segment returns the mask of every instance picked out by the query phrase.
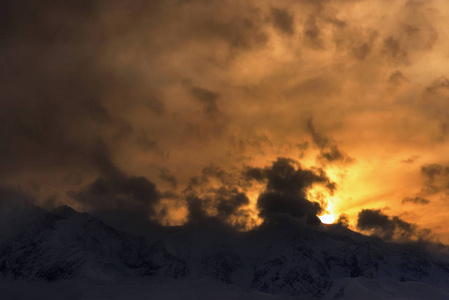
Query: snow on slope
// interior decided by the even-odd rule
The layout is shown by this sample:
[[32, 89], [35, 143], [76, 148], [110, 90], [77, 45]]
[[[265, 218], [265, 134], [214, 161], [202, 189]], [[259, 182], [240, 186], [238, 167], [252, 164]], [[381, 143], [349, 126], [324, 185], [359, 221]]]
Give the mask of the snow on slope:
[[[118, 231], [87, 214], [78, 213], [66, 207], [44, 214], [18, 233], [0, 243], [0, 275], [7, 279], [56, 281], [69, 280], [88, 282], [101, 279], [105, 284], [85, 285], [76, 291], [98, 292], [96, 300], [109, 290], [116, 290], [109, 299], [126, 299], [124, 295], [133, 284], [140, 285], [135, 289], [144, 289], [143, 298], [150, 292], [152, 300], [157, 294], [163, 299], [176, 299], [180, 295], [194, 299], [202, 299], [210, 291], [212, 299], [229, 299], [254, 297], [261, 299], [270, 295], [288, 295], [306, 299], [360, 299], [362, 294], [364, 299], [430, 299], [449, 299], [449, 265], [429, 252], [414, 245], [401, 245], [386, 243], [379, 239], [365, 236], [337, 226], [326, 226], [312, 227], [301, 225], [291, 225], [264, 226], [250, 232], [239, 233], [217, 222], [162, 229], [156, 238], [144, 239]], [[179, 291], [168, 298], [164, 297], [172, 290]], [[86, 294], [80, 300], [90, 296]]]
[[190, 278], [205, 276], [243, 287], [275, 294], [285, 294], [306, 297], [320, 297], [325, 295], [337, 278], [369, 278], [376, 281], [387, 278], [395, 282], [421, 282], [440, 287], [449, 286], [449, 270], [446, 265], [426, 252], [413, 245], [398, 245], [386, 243], [377, 238], [368, 237], [340, 228], [326, 227], [322, 228], [300, 227], [269, 227], [238, 235], [222, 228], [203, 226], [185, 227], [167, 236], [163, 243], [186, 262], [189, 271], [186, 276]]
[[226, 300], [234, 299], [239, 300], [301, 300], [296, 297], [281, 295], [273, 295], [239, 287], [212, 280], [177, 280], [165, 281], [155, 280], [150, 282], [136, 281], [131, 282], [127, 281], [115, 282], [82, 282], [73, 281], [52, 283], [16, 281], [17, 282], [0, 281], [0, 295], [2, 299], [9, 300], [15, 299], [20, 300], [50, 300], [54, 299], [61, 300], [125, 300], [129, 299], [136, 300]]
[[402, 282], [385, 279], [379, 280], [375, 280], [364, 277], [359, 277], [355, 278], [342, 278], [336, 280], [329, 291], [322, 299], [325, 300], [356, 300], [360, 299], [369, 300], [385, 300], [389, 299], [404, 300], [430, 299], [435, 300], [444, 300], [449, 299], [449, 290], [442, 288], [437, 288], [428, 284], [420, 282]]
[[12, 278], [54, 280], [63, 280], [75, 278], [96, 278], [100, 279], [123, 278], [139, 276], [167, 276], [173, 278], [184, 275], [185, 270], [184, 263], [167, 252], [161, 245], [156, 243], [152, 244], [141, 238], [134, 237], [118, 231], [108, 226], [86, 214], [78, 213], [69, 208], [64, 207], [43, 216], [24, 228], [19, 234], [4, 241], [0, 246], [0, 273], [7, 278]]

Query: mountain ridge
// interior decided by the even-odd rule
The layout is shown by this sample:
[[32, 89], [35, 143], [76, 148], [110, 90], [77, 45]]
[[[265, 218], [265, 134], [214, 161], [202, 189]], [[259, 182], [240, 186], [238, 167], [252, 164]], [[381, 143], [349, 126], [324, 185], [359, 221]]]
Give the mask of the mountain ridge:
[[345, 285], [335, 292], [336, 283], [349, 280], [346, 286], [372, 285], [386, 280], [400, 284], [410, 284], [419, 283], [440, 289], [449, 286], [449, 264], [445, 257], [432, 252], [418, 244], [402, 244], [388, 243], [378, 238], [363, 235], [337, 225], [311, 226], [297, 223], [265, 224], [258, 228], [247, 232], [239, 232], [213, 222], [189, 225], [175, 228], [162, 228], [158, 234], [144, 238], [120, 231], [85, 213], [80, 213], [68, 207], [62, 207], [42, 214], [15, 234], [0, 243], [0, 274], [3, 279], [56, 281], [87, 279], [107, 281], [141, 279], [158, 280], [162, 278], [177, 280], [214, 280], [243, 288], [271, 294], [321, 298], [331, 292], [337, 295], [344, 293]]

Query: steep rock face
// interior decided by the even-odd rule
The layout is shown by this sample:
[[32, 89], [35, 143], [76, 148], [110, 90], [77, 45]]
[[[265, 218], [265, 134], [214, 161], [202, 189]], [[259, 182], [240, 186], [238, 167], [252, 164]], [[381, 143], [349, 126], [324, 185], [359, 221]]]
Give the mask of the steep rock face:
[[[352, 287], [365, 284], [369, 287], [385, 280], [405, 284], [418, 282], [432, 286], [449, 286], [449, 264], [415, 245], [399, 245], [386, 243], [377, 238], [368, 237], [334, 226], [311, 227], [302, 225], [288, 226], [263, 226], [250, 232], [239, 233], [219, 226], [201, 226], [161, 229], [157, 240], [151, 241], [120, 232], [87, 214], [76, 212], [69, 208], [61, 208], [43, 214], [16, 234], [0, 243], [0, 274], [7, 278], [37, 279], [51, 281], [81, 278], [110, 279], [136, 278], [211, 279], [238, 286], [272, 294], [285, 294], [303, 297], [322, 297], [331, 291], [339, 297], [347, 292], [344, 283], [335, 291], [335, 284], [343, 279], [353, 279], [358, 281], [348, 281]], [[369, 281], [357, 280], [363, 277]]]

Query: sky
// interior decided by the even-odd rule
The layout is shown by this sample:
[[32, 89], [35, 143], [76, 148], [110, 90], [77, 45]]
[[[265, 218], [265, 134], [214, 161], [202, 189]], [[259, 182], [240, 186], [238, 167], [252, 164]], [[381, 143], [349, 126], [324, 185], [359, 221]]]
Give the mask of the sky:
[[449, 38], [449, 4], [444, 0], [333, 0], [247, 0], [89, 1], [85, 0], [51, 1], [6, 0], [0, 4], [0, 201], [4, 210], [27, 204], [51, 207], [62, 205], [112, 218], [151, 221], [166, 225], [180, 225], [207, 217], [215, 217], [243, 230], [287, 217], [315, 224], [318, 216], [329, 215], [355, 230], [379, 235], [387, 239], [413, 239], [430, 238], [449, 243], [449, 163], [447, 157], [449, 146]]

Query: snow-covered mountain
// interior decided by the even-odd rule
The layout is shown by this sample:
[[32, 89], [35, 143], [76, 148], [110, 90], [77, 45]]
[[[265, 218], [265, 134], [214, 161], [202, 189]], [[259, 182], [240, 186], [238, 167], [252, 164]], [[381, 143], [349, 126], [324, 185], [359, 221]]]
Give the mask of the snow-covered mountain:
[[118, 231], [85, 213], [78, 213], [67, 207], [62, 207], [51, 212], [46, 213], [29, 224], [16, 235], [4, 241], [0, 246], [0, 273], [7, 278], [40, 279], [51, 281], [78, 278], [108, 279], [119, 278], [163, 276], [175, 278], [184, 276], [187, 270], [184, 261], [171, 255], [166, 250], [160, 243], [151, 243], [144, 239], [131, 236]]
[[202, 282], [221, 282], [220, 289], [231, 287], [236, 291], [253, 291], [267, 294], [295, 296], [306, 299], [360, 299], [360, 295], [377, 299], [427, 299], [430, 294], [432, 299], [449, 299], [449, 264], [442, 255], [415, 244], [399, 244], [387, 243], [377, 238], [364, 236], [337, 225], [331, 226], [311, 226], [290, 224], [263, 226], [249, 232], [237, 232], [213, 220], [204, 223], [172, 228], [160, 228], [158, 232], [145, 237], [137, 237], [117, 230], [85, 213], [79, 213], [67, 207], [62, 207], [50, 212], [40, 212], [20, 229], [0, 242], [0, 273], [4, 280], [39, 280], [57, 282], [71, 280], [99, 280], [103, 282], [136, 281], [144, 280], [155, 289], [159, 282], [171, 282], [173, 286], [182, 287], [198, 285]]

